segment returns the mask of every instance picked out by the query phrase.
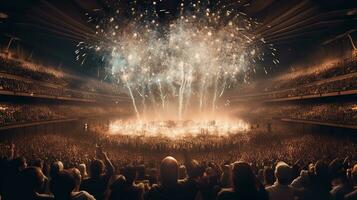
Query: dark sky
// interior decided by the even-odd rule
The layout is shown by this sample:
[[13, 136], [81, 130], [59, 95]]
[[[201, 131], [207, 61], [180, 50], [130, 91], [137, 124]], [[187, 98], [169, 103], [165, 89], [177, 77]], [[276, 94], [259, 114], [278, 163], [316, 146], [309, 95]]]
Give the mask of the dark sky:
[[[84, 67], [75, 61], [74, 49], [81, 37], [83, 37], [93, 29], [87, 21], [86, 13], [93, 15], [104, 15], [113, 8], [117, 1], [110, 0], [3, 0], [0, 4], [0, 45], [5, 46], [12, 36], [20, 39], [12, 43], [12, 49], [22, 48], [28, 55], [32, 53], [32, 58], [57, 66], [61, 64], [65, 68], [82, 73], [95, 74], [100, 62], [95, 59], [87, 60]], [[342, 42], [347, 42], [342, 35], [346, 32], [357, 28], [357, 15], [356, 6], [353, 0], [281, 0], [242, 0], [238, 3], [233, 0], [221, 0], [226, 4], [242, 10], [245, 13], [261, 22], [264, 26], [275, 22], [271, 27], [272, 32], [286, 29], [282, 35], [268, 35], [275, 46], [278, 50], [277, 55], [281, 63], [273, 70], [280, 71], [295, 62], [300, 62], [313, 52], [321, 49], [321, 45], [326, 41], [332, 40], [341, 34]], [[176, 0], [164, 0], [156, 6], [158, 10], [169, 10], [171, 14], [160, 14], [162, 24], [175, 17], [175, 12], [180, 1]], [[122, 1], [119, 6], [127, 6], [129, 0]], [[145, 6], [145, 0], [138, 0], [138, 5]], [[214, 1], [206, 1], [209, 6], [215, 7]], [[83, 26], [82, 31], [78, 33], [78, 28]], [[77, 33], [76, 37], [71, 36], [73, 32]], [[295, 9], [295, 13], [288, 13]], [[291, 20], [294, 16], [297, 20]]]

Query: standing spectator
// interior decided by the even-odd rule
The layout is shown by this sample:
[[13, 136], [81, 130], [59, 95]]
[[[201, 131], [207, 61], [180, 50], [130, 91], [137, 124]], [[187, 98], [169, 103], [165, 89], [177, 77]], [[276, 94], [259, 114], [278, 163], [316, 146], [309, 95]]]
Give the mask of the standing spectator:
[[289, 200], [294, 200], [296, 196], [296, 191], [293, 187], [289, 186], [291, 179], [292, 175], [292, 171], [291, 167], [284, 162], [279, 162], [276, 167], [275, 173], [276, 181], [273, 185], [266, 188], [269, 194], [269, 199], [272, 200], [282, 200], [280, 199]]
[[83, 163], [79, 165], [78, 168], [80, 172], [81, 176], [82, 179], [86, 179], [88, 177], [86, 165]]
[[125, 200], [126, 199], [131, 200], [139, 200], [143, 199], [143, 194], [144, 190], [142, 185], [140, 186], [135, 184], [135, 182], [137, 175], [136, 169], [134, 166], [128, 165], [130, 166], [125, 167], [123, 173], [126, 179], [126, 182], [124, 192], [126, 196]]
[[268, 195], [261, 183], [256, 178], [250, 165], [245, 162], [240, 161], [233, 164], [232, 179], [233, 184], [233, 188], [227, 189], [222, 190], [217, 196], [217, 200], [234, 200], [238, 199], [247, 200], [268, 200]]
[[162, 160], [160, 168], [160, 172], [161, 184], [159, 185], [154, 186], [147, 192], [145, 196], [145, 200], [183, 200], [184, 198], [182, 186], [178, 183], [178, 164], [176, 159], [170, 156], [168, 156]]
[[185, 179], [180, 181], [180, 183], [182, 186], [184, 190], [185, 199], [190, 200], [194, 200], [200, 188], [200, 184], [199, 179], [203, 174], [203, 170], [201, 170], [201, 168], [197, 160], [190, 160], [186, 159], [185, 163], [187, 170], [187, 176], [189, 176]]
[[56, 178], [56, 181], [53, 188], [53, 192], [55, 199], [56, 200], [96, 200], [93, 196], [88, 193], [84, 191], [75, 191], [77, 190], [79, 186], [79, 182], [80, 178], [75, 170], [64, 170], [60, 172]]
[[54, 197], [44, 194], [39, 194], [38, 191], [43, 185], [45, 178], [45, 177], [42, 172], [38, 167], [29, 167], [20, 172], [20, 173], [18, 181], [19, 187], [17, 187], [15, 196], [17, 196], [13, 199], [30, 200], [52, 200], [53, 198]]
[[263, 173], [264, 181], [264, 186], [267, 187], [271, 186], [273, 185], [275, 181], [274, 170], [270, 167], [264, 167]]
[[[103, 200], [105, 197], [105, 193], [107, 189], [108, 185], [110, 179], [114, 173], [114, 167], [108, 157], [106, 153], [104, 152], [103, 151], [101, 147], [97, 147], [97, 157], [103, 159], [104, 161], [97, 159], [93, 160], [90, 165], [90, 177], [86, 179], [84, 179], [81, 185], [81, 189], [86, 191], [93, 195], [97, 200]], [[104, 172], [104, 168], [106, 168], [105, 174]]]

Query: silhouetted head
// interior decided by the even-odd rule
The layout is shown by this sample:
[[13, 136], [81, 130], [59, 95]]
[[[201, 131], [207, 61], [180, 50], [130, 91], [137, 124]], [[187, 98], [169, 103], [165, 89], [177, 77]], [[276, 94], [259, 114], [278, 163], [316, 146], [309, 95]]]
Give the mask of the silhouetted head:
[[185, 179], [187, 177], [187, 173], [186, 168], [184, 165], [180, 165], [179, 167], [178, 176], [179, 179]]
[[20, 195], [25, 195], [34, 194], [36, 191], [37, 190], [41, 188], [45, 180], [45, 177], [39, 167], [29, 167], [20, 172], [20, 176], [19, 183], [21, 186], [21, 190]]
[[328, 165], [325, 163], [321, 161], [317, 161], [319, 162], [316, 162], [315, 167], [315, 175], [318, 177], [323, 177], [327, 178], [329, 176], [328, 172], [329, 168], [328, 170]]
[[121, 175], [119, 175], [115, 177], [113, 182], [110, 186], [110, 195], [109, 199], [128, 199], [128, 195], [129, 197], [128, 193], [127, 195], [128, 191], [124, 189], [127, 188], [127, 185], [125, 177]]
[[64, 166], [62, 162], [60, 161], [55, 161], [57, 162], [53, 162], [50, 169], [50, 175], [52, 178], [56, 177], [59, 173], [60, 172], [64, 169]]
[[86, 165], [83, 163], [79, 165], [78, 168], [81, 174], [81, 177], [84, 178], [88, 176], [87, 171]]
[[160, 168], [160, 175], [163, 186], [164, 185], [176, 184], [178, 179], [178, 163], [176, 159], [170, 156], [168, 156], [162, 160]]
[[188, 163], [186, 163], [186, 169], [188, 177], [191, 178], [195, 179], [201, 176], [202, 176], [203, 173], [198, 162], [196, 160], [192, 160]]
[[72, 168], [68, 170], [71, 174], [72, 173], [73, 176], [75, 180], [76, 185], [75, 188], [76, 191], [79, 190], [82, 178], [80, 170], [76, 168]]
[[241, 161], [237, 162], [236, 161], [233, 165], [232, 176], [232, 180], [234, 187], [235, 191], [252, 192], [256, 191], [256, 183], [255, 176], [251, 167], [248, 163]]
[[275, 174], [277, 181], [282, 185], [288, 185], [290, 183], [292, 175], [292, 171], [291, 167], [284, 162], [278, 162], [277, 166], [276, 164]]
[[76, 181], [72, 171], [68, 170], [63, 170], [57, 175], [56, 180], [53, 186], [53, 194], [57, 200], [67, 200], [71, 196], [71, 192], [75, 190], [76, 185]]
[[137, 168], [137, 180], [144, 180], [146, 175], [146, 169], [145, 165], [141, 164], [143, 165], [139, 165]]
[[123, 176], [124, 174], [127, 183], [129, 184], [133, 184], [133, 183], [136, 179], [137, 175], [136, 168], [134, 166], [130, 165], [126, 167], [125, 167], [123, 171]]
[[344, 169], [342, 163], [339, 159], [334, 159], [329, 165], [329, 174], [333, 182], [337, 181], [341, 181], [343, 182], [347, 181], [346, 171]]
[[11, 164], [12, 169], [16, 170], [15, 171], [15, 172], [19, 172], [26, 168], [27, 167], [27, 163], [25, 158], [23, 157], [18, 157], [14, 159], [13, 159], [10, 164]]
[[40, 159], [35, 159], [32, 164], [34, 165], [32, 166], [39, 167], [41, 169], [43, 169], [43, 161]]
[[103, 173], [104, 169], [104, 165], [103, 161], [96, 159], [92, 161], [90, 165], [90, 176], [95, 178], [100, 176]]
[[119, 175], [115, 177], [113, 182], [110, 187], [111, 190], [113, 191], [117, 191], [122, 189], [126, 186], [127, 182], [126, 184], [126, 179], [123, 175]]
[[274, 170], [270, 167], [265, 167], [263, 171], [264, 183], [266, 185], [273, 185], [275, 181], [275, 179]]

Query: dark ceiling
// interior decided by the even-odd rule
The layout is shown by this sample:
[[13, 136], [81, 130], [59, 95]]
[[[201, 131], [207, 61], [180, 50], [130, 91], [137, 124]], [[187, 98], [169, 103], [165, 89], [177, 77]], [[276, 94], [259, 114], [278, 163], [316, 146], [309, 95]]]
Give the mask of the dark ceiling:
[[[16, 38], [11, 47], [15, 48], [20, 47], [31, 53], [33, 57], [55, 65], [62, 64], [78, 71], [85, 71], [90, 73], [96, 69], [96, 62], [89, 62], [85, 63], [86, 68], [81, 67], [75, 60], [74, 50], [77, 43], [93, 35], [93, 29], [87, 21], [86, 13], [93, 15], [102, 15], [119, 2], [118, 1], [108, 0], [2, 0], [0, 4], [0, 40], [3, 47], [7, 44], [11, 37]], [[312, 49], [326, 41], [352, 30], [356, 29], [357, 16], [356, 1], [352, 0], [239, 0], [221, 0], [222, 3], [240, 10], [263, 23], [256, 33], [262, 35], [268, 43], [273, 43], [278, 50], [278, 54], [282, 66], [306, 54], [307, 49]], [[161, 14], [162, 21], [168, 20], [174, 16], [180, 0], [160, 0], [157, 5], [157, 10], [168, 10], [171, 14]], [[131, 0], [121, 0], [120, 6], [127, 6]], [[144, 4], [149, 0], [137, 0], [138, 4]], [[214, 6], [215, 1], [211, 0], [210, 5]], [[192, 1], [183, 0], [187, 3]]]

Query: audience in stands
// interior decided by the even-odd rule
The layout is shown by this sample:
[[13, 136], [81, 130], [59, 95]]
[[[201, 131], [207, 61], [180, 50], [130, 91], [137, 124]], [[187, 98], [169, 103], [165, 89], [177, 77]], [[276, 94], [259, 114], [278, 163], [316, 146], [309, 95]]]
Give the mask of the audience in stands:
[[83, 117], [84, 118], [89, 118], [93, 116], [104, 115], [108, 116], [116, 114], [126, 115], [130, 109], [125, 109], [111, 105], [107, 106], [83, 105], [74, 104], [70, 105], [40, 104], [24, 104], [4, 103], [0, 103], [0, 126], [13, 125], [24, 123], [39, 122], [51, 120], [71, 119]]
[[[106, 98], [110, 97], [110, 95], [120, 95], [119, 91], [115, 86], [91, 80], [85, 80], [78, 78], [62, 76], [57, 76], [53, 73], [46, 71], [44, 67], [36, 69], [28, 66], [24, 63], [17, 60], [6, 58], [0, 56], [0, 91], [3, 90], [8, 92], [12, 92], [30, 95], [45, 95], [49, 96], [73, 98], [90, 99], [98, 99], [104, 97], [101, 95], [107, 95]], [[37, 66], [33, 63], [30, 63], [30, 65]]]
[[[209, 200], [213, 199], [224, 200], [236, 199], [259, 200], [275, 199], [328, 200], [352, 200], [357, 198], [357, 172], [356, 155], [357, 143], [353, 141], [332, 139], [327, 136], [305, 135], [294, 136], [284, 135], [250, 135], [234, 135], [226, 137], [225, 139], [205, 136], [174, 141], [163, 138], [147, 138], [119, 136], [108, 137], [100, 134], [88, 135], [27, 134], [2, 139], [0, 143], [0, 200], [96, 200], [116, 200], [120, 199], [131, 200]], [[24, 121], [32, 121], [62, 117], [67, 115], [47, 108], [39, 107], [24, 108], [16, 107], [1, 112], [0, 125]], [[51, 94], [63, 94], [56, 90], [32, 86], [5, 78], [0, 78], [1, 90], [5, 90]], [[343, 110], [343, 121], [354, 119], [355, 110], [351, 109], [347, 112], [333, 104], [330, 108], [323, 105], [309, 110], [319, 111], [326, 117], [322, 118], [310, 112], [288, 112], [307, 119], [329, 120], [328, 111], [339, 109]], [[308, 85], [309, 90], [298, 89], [279, 97], [334, 91], [346, 82], [337, 83], [317, 87]], [[314, 77], [297, 79], [296, 84], [307, 83], [335, 74], [345, 74], [354, 72], [355, 61], [349, 64], [343, 63], [343, 72], [328, 71]], [[356, 88], [355, 79], [348, 81], [346, 89]], [[22, 116], [15, 113], [23, 108], [29, 116]], [[94, 152], [93, 144], [98, 142], [102, 143]], [[177, 159], [171, 156], [161, 159], [171, 151]], [[43, 79], [39, 77], [40, 81], [48, 80], [52, 81], [51, 77]], [[182, 152], [184, 151], [182, 162], [178, 161]], [[42, 116], [34, 114], [40, 110]], [[103, 151], [104, 146], [109, 152]], [[8, 145], [12, 142], [17, 144]]]
[[[239, 98], [252, 100], [263, 99], [270, 99], [289, 98], [294, 97], [298, 98], [302, 96], [311, 95], [321, 95], [334, 92], [337, 93], [344, 91], [357, 89], [357, 75], [355, 74], [357, 71], [357, 57], [354, 57], [345, 59], [338, 62], [333, 66], [324, 68], [321, 70], [317, 70], [313, 73], [301, 73], [297, 75], [284, 79], [270, 80], [267, 82], [258, 83], [256, 87], [252, 86], [242, 87], [239, 92], [242, 95], [236, 97]], [[346, 75], [345, 77], [334, 80], [325, 80], [330, 78], [334, 78], [338, 76], [342, 77], [342, 75]], [[260, 91], [253, 94], [251, 92], [253, 91]], [[289, 76], [288, 72], [285, 76]], [[265, 88], [260, 88], [262, 86]]]
[[[289, 199], [318, 200], [329, 199], [333, 200], [346, 199], [355, 199], [357, 188], [357, 165], [354, 166], [356, 158], [354, 151], [356, 147], [353, 141], [349, 143], [328, 139], [298, 136], [298, 141], [289, 137], [284, 144], [277, 136], [270, 136], [279, 142], [275, 143], [264, 138], [264, 143], [268, 142], [270, 147], [261, 144], [259, 140], [246, 141], [248, 145], [240, 147], [240, 152], [227, 150], [221, 153], [215, 152], [214, 158], [211, 153], [184, 153], [182, 163], [171, 157], [166, 157], [159, 163], [155, 161], [158, 155], [147, 156], [146, 162], [142, 161], [135, 153], [126, 152], [103, 143], [104, 147], [108, 148], [108, 153], [104, 152], [99, 145], [95, 152], [89, 135], [84, 141], [83, 136], [69, 136], [50, 135], [42, 139], [38, 134], [15, 140], [19, 148], [14, 145], [0, 145], [0, 151], [3, 156], [0, 163], [1, 173], [0, 196], [4, 199], [67, 199], [80, 200], [107, 199], [111, 200], [120, 199], [140, 200], [147, 199], [182, 199], [186, 200], [233, 199]], [[82, 174], [86, 176], [85, 163], [89, 163], [89, 175], [86, 179]], [[351, 156], [343, 160], [330, 158], [347, 156]], [[314, 160], [321, 159], [322, 154], [325, 161], [311, 162]], [[321, 143], [325, 144], [326, 148], [317, 146]], [[247, 160], [234, 162], [235, 158]], [[275, 162], [282, 159], [288, 162]], [[246, 150], [249, 155], [243, 156]], [[28, 159], [17, 155], [25, 155]], [[188, 158], [195, 157], [199, 160]], [[324, 163], [331, 161], [329, 165]], [[292, 163], [291, 167], [286, 163]], [[295, 160], [300, 157], [299, 162]]]
[[262, 115], [274, 118], [284, 118], [293, 119], [322, 122], [339, 124], [346, 125], [352, 124], [353, 125], [357, 124], [357, 101], [352, 101], [350, 102], [316, 103], [284, 103], [264, 105], [252, 107], [247, 106], [245, 111], [242, 113], [249, 113], [248, 117], [257, 117]]

